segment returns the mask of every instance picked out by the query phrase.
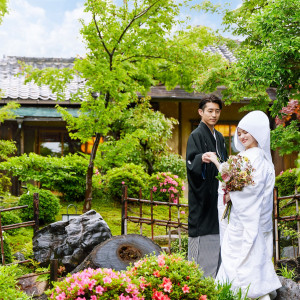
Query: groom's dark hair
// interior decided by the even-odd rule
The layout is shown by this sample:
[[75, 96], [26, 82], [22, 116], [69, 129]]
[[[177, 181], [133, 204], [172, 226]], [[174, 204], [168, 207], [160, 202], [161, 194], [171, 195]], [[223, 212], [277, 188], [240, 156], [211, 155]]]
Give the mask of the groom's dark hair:
[[220, 109], [222, 109], [222, 103], [221, 99], [214, 95], [208, 95], [210, 96], [205, 96], [204, 99], [203, 97], [199, 103], [199, 109], [204, 110], [206, 106], [207, 103], [214, 103], [218, 104]]

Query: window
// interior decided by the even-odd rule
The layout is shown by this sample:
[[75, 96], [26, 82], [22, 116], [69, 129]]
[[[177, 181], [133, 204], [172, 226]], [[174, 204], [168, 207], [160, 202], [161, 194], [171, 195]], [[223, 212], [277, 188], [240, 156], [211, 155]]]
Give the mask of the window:
[[53, 157], [59, 157], [64, 156], [70, 153], [74, 153], [80, 151], [80, 142], [71, 139], [66, 131], [52, 130], [41, 130], [39, 131], [38, 154], [45, 156], [49, 155]]

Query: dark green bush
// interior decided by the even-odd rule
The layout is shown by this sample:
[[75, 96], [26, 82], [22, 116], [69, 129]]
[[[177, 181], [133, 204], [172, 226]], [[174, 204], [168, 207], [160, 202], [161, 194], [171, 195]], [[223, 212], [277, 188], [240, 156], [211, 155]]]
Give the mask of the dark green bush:
[[280, 173], [276, 178], [275, 185], [276, 186], [278, 187], [278, 192], [279, 196], [284, 196], [293, 195], [295, 192], [295, 188], [297, 181], [296, 169], [289, 169], [285, 171]]
[[[15, 211], [8, 211], [6, 212], [2, 212], [1, 215], [1, 224], [2, 226], [14, 224], [20, 223], [22, 222], [21, 218], [17, 215]], [[7, 231], [6, 232], [11, 235], [16, 235], [20, 230], [20, 228], [16, 228], [18, 229], [11, 229]]]
[[122, 186], [127, 185], [128, 189], [128, 197], [138, 197], [140, 188], [142, 188], [143, 196], [146, 197], [147, 193], [147, 183], [149, 180], [149, 175], [145, 172], [141, 166], [132, 164], [126, 164], [121, 167], [109, 170], [105, 176], [104, 187], [105, 192], [115, 201], [121, 201], [122, 197]]
[[154, 165], [154, 171], [155, 173], [160, 172], [172, 172], [170, 173], [175, 174], [180, 177], [178, 178], [185, 179], [186, 179], [187, 174], [186, 173], [186, 164], [184, 159], [180, 155], [173, 153], [169, 153], [169, 154], [164, 156], [158, 157], [158, 158]]
[[178, 199], [183, 196], [184, 184], [183, 180], [178, 177], [178, 175], [171, 174], [170, 172], [162, 172], [154, 174], [153, 174], [150, 179], [149, 186], [152, 190], [153, 192], [153, 199], [156, 201], [168, 202], [169, 201], [169, 197], [171, 196], [171, 200], [174, 202]]
[[23, 221], [28, 221], [33, 220], [34, 215], [33, 212], [33, 193], [39, 193], [39, 220], [40, 224], [47, 224], [56, 221], [55, 217], [60, 210], [60, 206], [59, 199], [48, 190], [34, 188], [30, 188], [28, 194], [24, 194], [20, 197], [18, 205], [28, 205], [28, 208], [22, 209], [20, 212], [20, 216]]

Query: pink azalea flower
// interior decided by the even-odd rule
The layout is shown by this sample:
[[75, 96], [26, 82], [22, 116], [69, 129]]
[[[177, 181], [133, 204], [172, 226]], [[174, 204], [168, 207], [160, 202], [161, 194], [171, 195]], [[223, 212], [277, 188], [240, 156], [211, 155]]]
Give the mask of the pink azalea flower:
[[160, 277], [160, 272], [157, 270], [153, 272], [153, 275], [156, 277]]
[[281, 171], [279, 175], [282, 175], [284, 172], [285, 171]]
[[178, 176], [176, 175], [174, 175], [174, 178], [178, 178]]
[[108, 284], [112, 282], [112, 279], [109, 277], [107, 276], [103, 278], [103, 282], [105, 283], [109, 283]]
[[157, 191], [157, 187], [155, 186], [153, 186], [153, 191], [156, 192]]
[[185, 214], [185, 211], [181, 211], [181, 214]]
[[207, 300], [207, 295], [200, 295], [202, 296], [198, 299], [201, 300]]
[[185, 190], [185, 186], [182, 186], [182, 190]]
[[98, 285], [97, 287], [96, 285], [96, 293], [100, 294], [101, 295], [102, 295], [104, 290], [105, 290], [102, 286]]
[[62, 300], [66, 299], [66, 295], [63, 291], [62, 293], [57, 296], [56, 295], [56, 300]]
[[91, 300], [97, 300], [97, 296], [93, 295], [92, 295], [90, 299]]
[[292, 173], [294, 171], [291, 169], [290, 168], [289, 173]]
[[122, 181], [122, 185], [126, 184], [124, 183], [126, 182]]
[[189, 293], [189, 287], [185, 284], [182, 288], [183, 293]]
[[176, 204], [178, 203], [178, 200], [177, 199], [173, 199], [173, 203]]

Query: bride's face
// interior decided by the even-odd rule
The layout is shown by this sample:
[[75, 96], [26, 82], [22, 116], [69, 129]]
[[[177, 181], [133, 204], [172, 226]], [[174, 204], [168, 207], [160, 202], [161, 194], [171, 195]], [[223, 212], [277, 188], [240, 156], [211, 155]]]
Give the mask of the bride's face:
[[245, 148], [246, 150], [255, 147], [259, 146], [258, 145], [257, 141], [255, 140], [251, 134], [244, 130], [240, 128], [238, 128], [237, 135], [238, 133], [238, 138], [239, 140]]

